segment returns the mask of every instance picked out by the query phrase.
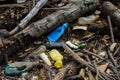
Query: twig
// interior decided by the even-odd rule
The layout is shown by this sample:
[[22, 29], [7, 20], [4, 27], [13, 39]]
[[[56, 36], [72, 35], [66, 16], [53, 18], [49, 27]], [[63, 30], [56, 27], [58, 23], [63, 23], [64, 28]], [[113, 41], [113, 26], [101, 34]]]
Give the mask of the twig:
[[[66, 50], [67, 53], [69, 53], [75, 60], [81, 64], [87, 67], [92, 71], [96, 73], [96, 70], [94, 68], [93, 65], [89, 64], [87, 61], [83, 60], [82, 58], [75, 54], [73, 50], [70, 49], [67, 45], [63, 46], [64, 49]], [[100, 72], [100, 74], [107, 76], [105, 77], [103, 76], [106, 80], [111, 80], [112, 78], [112, 77], [105, 73], [104, 72]], [[106, 77], [108, 77], [106, 78]]]
[[109, 67], [110, 67], [112, 71], [113, 69], [113, 71], [117, 76], [119, 79], [119, 73], [116, 68], [116, 66], [115, 68], [111, 61], [108, 60], [108, 56], [102, 60], [96, 63], [99, 64], [104, 61], [107, 61], [109, 63]]
[[119, 80], [120, 78], [120, 77], [119, 73], [117, 69], [112, 63], [111, 61], [107, 60], [108, 63], [109, 61], [109, 66], [113, 71], [116, 75]]
[[110, 29], [111, 39], [112, 43], [114, 43], [115, 42], [114, 37], [112, 25], [110, 17], [111, 16], [107, 16]]
[[105, 80], [99, 72], [99, 70], [97, 68], [96, 62], [94, 60], [94, 64], [96, 71], [97, 75], [103, 80]]
[[81, 79], [80, 75], [75, 75], [70, 77], [69, 77], [63, 80], [81, 80]]
[[108, 57], [108, 56], [102, 60], [98, 61], [97, 64], [99, 64], [105, 61], [107, 61]]
[[[118, 80], [120, 78], [120, 75], [117, 69], [120, 66], [116, 63], [116, 61], [114, 60], [113, 55], [110, 52], [109, 48], [106, 46], [106, 51], [107, 51], [108, 55], [110, 57], [111, 61], [107, 60], [107, 62], [109, 62], [111, 64], [109, 65], [110, 67], [117, 76], [118, 77]], [[112, 62], [114, 65], [112, 65]], [[111, 61], [113, 61], [111, 62]]]
[[41, 65], [45, 68], [47, 72], [46, 72], [49, 79], [49, 80], [53, 80], [53, 76], [51, 75], [55, 75], [55, 73], [50, 67], [45, 64], [40, 63], [42, 64]]
[[120, 47], [118, 47], [113, 54], [114, 54], [114, 57], [120, 49]]
[[64, 78], [66, 73], [70, 70], [71, 66], [75, 64], [74, 63], [70, 63], [68, 64], [63, 68], [62, 68], [60, 72], [56, 74], [56, 77], [55, 75], [54, 80], [63, 80], [63, 78]]
[[114, 58], [113, 59], [113, 55], [111, 54], [109, 49], [107, 47], [107, 51], [108, 55], [111, 59], [111, 60], [115, 66], [116, 67], [118, 68], [119, 67]]
[[16, 33], [18, 31], [25, 28], [28, 23], [38, 12], [47, 2], [49, 0], [42, 0], [38, 1], [38, 3], [36, 5], [28, 14], [20, 23], [17, 27], [12, 30], [9, 34], [12, 35]]
[[19, 4], [6, 4], [0, 5], [0, 8], [6, 8], [11, 7], [9, 8], [18, 7], [26, 7], [24, 6], [28, 3], [21, 4], [23, 3]]
[[40, 10], [61, 10], [68, 9], [70, 8], [43, 8]]
[[102, 60], [105, 58], [102, 58], [102, 57], [91, 52], [85, 49], [81, 50], [86, 53], [94, 56]]
[[82, 64], [86, 66], [87, 67], [88, 67], [93, 71], [95, 72], [95, 70], [91, 64], [90, 64], [86, 61], [81, 58], [77, 55], [66, 45], [62, 47], [67, 51], [65, 52], [67, 52], [77, 61]]
[[90, 57], [89, 59], [88, 55], [85, 56], [87, 60], [91, 65]]

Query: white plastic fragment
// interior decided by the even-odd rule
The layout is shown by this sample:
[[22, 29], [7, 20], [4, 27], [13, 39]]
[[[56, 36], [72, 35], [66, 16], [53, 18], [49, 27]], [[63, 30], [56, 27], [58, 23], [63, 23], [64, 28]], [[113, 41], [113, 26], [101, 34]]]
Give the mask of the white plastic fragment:
[[23, 72], [22, 75], [22, 77], [24, 77], [28, 75], [28, 72]]
[[74, 29], [72, 30], [79, 30], [77, 29], [83, 30], [87, 30], [88, 27], [86, 26], [76, 26], [72, 28]]
[[51, 66], [52, 65], [48, 57], [45, 53], [42, 53], [38, 54], [43, 61], [48, 65]]
[[117, 46], [117, 43], [113, 43], [112, 45], [111, 43], [110, 50], [112, 53], [114, 51], [116, 46]]
[[101, 11], [97, 10], [95, 12], [96, 15], [100, 15], [101, 13]]
[[33, 80], [39, 80], [38, 77], [39, 76], [34, 76], [30, 79]]
[[77, 49], [79, 48], [75, 45], [70, 42], [72, 41], [67, 41], [66, 44], [70, 47], [76, 49]]
[[101, 51], [98, 55], [102, 56], [100, 57], [105, 57], [107, 53], [104, 51], [102, 53]]

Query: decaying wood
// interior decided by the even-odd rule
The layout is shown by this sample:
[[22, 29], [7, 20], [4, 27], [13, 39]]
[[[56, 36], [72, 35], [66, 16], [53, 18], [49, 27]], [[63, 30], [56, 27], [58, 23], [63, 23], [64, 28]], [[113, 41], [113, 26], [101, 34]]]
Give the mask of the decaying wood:
[[106, 1], [106, 3], [105, 1], [102, 7], [102, 13], [107, 16], [110, 16], [112, 21], [116, 24], [117, 27], [120, 31], [120, 26], [119, 28], [120, 24], [120, 9], [118, 8], [110, 2]]
[[70, 63], [68, 64], [63, 68], [61, 69], [59, 73], [58, 72], [54, 78], [54, 80], [63, 80], [63, 79], [68, 71], [71, 70], [69, 69], [73, 67], [70, 67], [74, 65], [74, 63]]
[[42, 0], [38, 1], [38, 2], [34, 8], [30, 11], [26, 17], [22, 20], [21, 21], [19, 25], [8, 34], [13, 35], [14, 34], [19, 30], [24, 29], [28, 23], [38, 12], [47, 2], [49, 0]]
[[[50, 31], [54, 29], [62, 24], [66, 22], [71, 22], [78, 18], [87, 12], [94, 10], [97, 6], [97, 3], [95, 1], [91, 2], [91, 1], [89, 2], [93, 4], [89, 4], [86, 6], [85, 7], [84, 3], [79, 4], [79, 5], [74, 4], [70, 5], [70, 4], [65, 7], [69, 7], [69, 9], [67, 10], [60, 10], [48, 16], [41, 20], [31, 24], [25, 29], [21, 32], [23, 33], [27, 33], [31, 35], [33, 37], [38, 37], [45, 33]], [[83, 0], [83, 1], [84, 2], [87, 0]], [[79, 0], [81, 1], [82, 1], [82, 0]]]

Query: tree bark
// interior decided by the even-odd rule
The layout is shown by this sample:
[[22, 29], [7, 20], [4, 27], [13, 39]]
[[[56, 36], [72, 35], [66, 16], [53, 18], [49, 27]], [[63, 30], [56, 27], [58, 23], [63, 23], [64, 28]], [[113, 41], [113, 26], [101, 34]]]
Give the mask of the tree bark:
[[84, 2], [86, 2], [86, 0], [81, 0], [79, 1], [81, 2], [83, 1], [83, 3], [77, 4], [74, 4], [70, 5], [70, 4], [65, 7], [69, 9], [67, 10], [60, 10], [46, 17], [41, 20], [38, 21], [31, 24], [19, 34], [23, 33], [27, 33], [31, 35], [33, 37], [38, 37], [45, 33], [49, 32], [62, 24], [66, 22], [71, 22], [75, 20], [84, 14], [88, 12], [96, 9], [97, 5], [97, 3], [95, 1], [93, 2], [90, 1], [87, 6], [86, 4], [85, 6]]
[[118, 8], [110, 2], [106, 1], [106, 3], [105, 1], [102, 7], [102, 13], [107, 16], [110, 16], [113, 23], [115, 23], [115, 24], [120, 31], [120, 9]]

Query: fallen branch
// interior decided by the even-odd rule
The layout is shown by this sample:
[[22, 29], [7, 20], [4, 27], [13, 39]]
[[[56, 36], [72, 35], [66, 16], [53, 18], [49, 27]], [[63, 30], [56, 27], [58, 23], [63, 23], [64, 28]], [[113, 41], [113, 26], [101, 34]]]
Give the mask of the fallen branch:
[[110, 2], [106, 1], [106, 3], [105, 1], [102, 7], [102, 13], [107, 16], [110, 16], [112, 21], [116, 24], [117, 27], [120, 31], [120, 26], [119, 28], [120, 24], [120, 14], [119, 16], [120, 12], [120, 9], [118, 8]]
[[[88, 4], [86, 7], [84, 3], [85, 2], [87, 1], [85, 0], [79, 0], [84, 2], [80, 4], [79, 5], [73, 4], [67, 4], [69, 5], [65, 6], [65, 8], [68, 7], [66, 8], [70, 7], [69, 8], [68, 10], [60, 10], [48, 16], [41, 20], [31, 24], [25, 29], [20, 33], [27, 33], [31, 35], [33, 37], [38, 37], [45, 33], [49, 32], [62, 24], [66, 22], [71, 22], [78, 18], [84, 14], [90, 11], [91, 11], [95, 10], [97, 6], [97, 2], [95, 1], [91, 2], [91, 1], [87, 3], [91, 3], [93, 4]], [[83, 7], [84, 5], [84, 9]]]
[[21, 20], [20, 24], [12, 30], [9, 34], [12, 35], [16, 33], [16, 32], [25, 28], [28, 23], [38, 12], [47, 2], [49, 0], [42, 0], [38, 1], [38, 3], [36, 5], [28, 14], [23, 20]]

